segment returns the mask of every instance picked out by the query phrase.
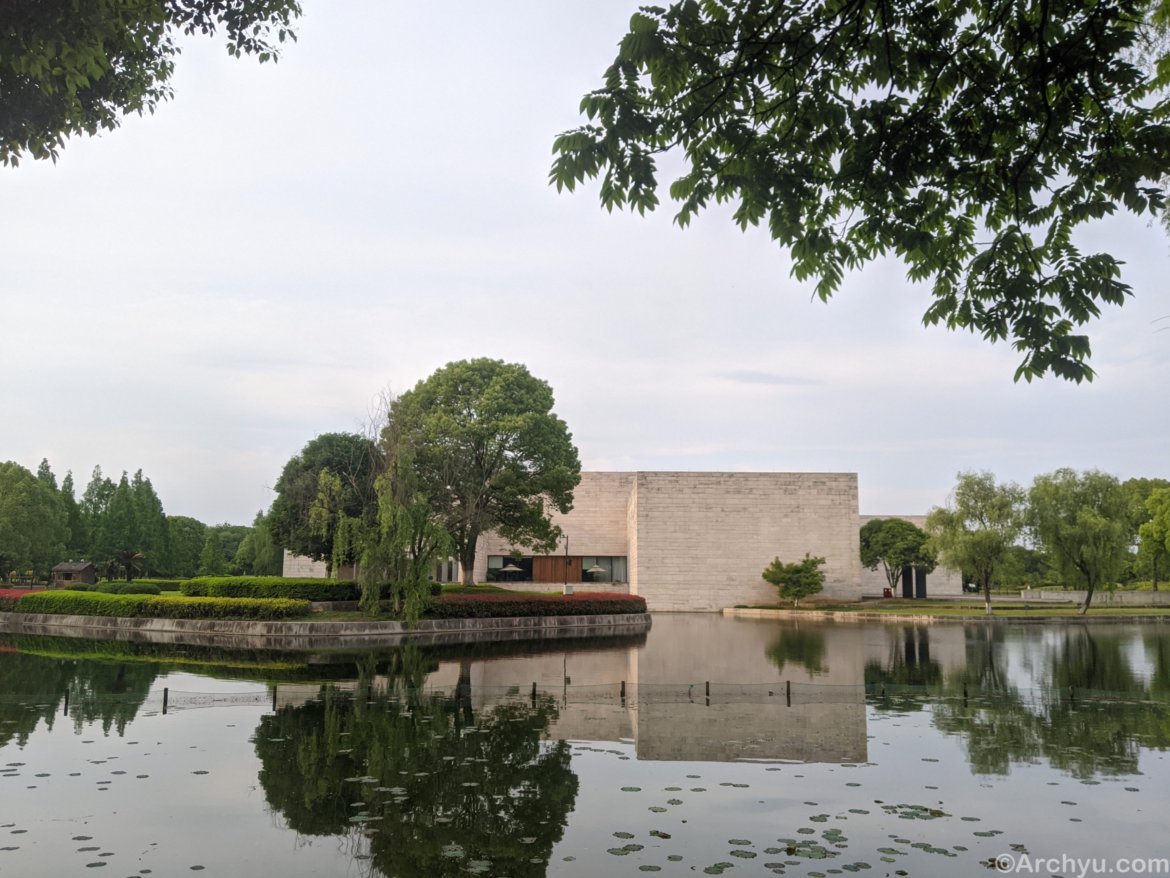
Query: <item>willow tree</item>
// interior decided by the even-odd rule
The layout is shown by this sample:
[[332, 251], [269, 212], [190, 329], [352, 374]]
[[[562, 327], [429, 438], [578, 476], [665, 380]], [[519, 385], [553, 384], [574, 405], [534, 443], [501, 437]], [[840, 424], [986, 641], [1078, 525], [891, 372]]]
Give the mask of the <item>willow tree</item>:
[[1127, 498], [1115, 476], [1097, 471], [1078, 472], [1064, 468], [1036, 477], [1029, 493], [1028, 523], [1033, 536], [1046, 553], [1067, 585], [1078, 585], [1087, 592], [1080, 613], [1086, 613], [1097, 589], [1114, 589], [1128, 559], [1132, 541]]
[[[377, 509], [376, 480], [384, 465], [378, 444], [367, 437], [351, 433], [324, 433], [310, 441], [286, 463], [275, 485], [276, 495], [266, 519], [271, 536], [280, 547], [325, 563], [332, 573], [338, 563], [352, 563], [357, 552], [352, 545], [354, 526], [341, 523], [356, 518], [367, 528], [374, 524]], [[340, 534], [344, 550], [339, 553], [335, 544]]]
[[565, 514], [571, 509], [574, 489], [580, 480], [580, 461], [565, 422], [553, 412], [554, 398], [549, 384], [531, 375], [523, 365], [484, 358], [450, 363], [393, 401], [386, 435], [410, 468], [416, 493], [451, 539], [452, 548], [461, 565], [463, 584], [472, 586], [476, 546], [480, 536], [491, 530], [514, 545], [547, 552], [554, 551], [561, 530], [549, 520], [552, 509]]
[[926, 529], [943, 563], [950, 568], [958, 570], [979, 586], [984, 595], [986, 615], [992, 615], [991, 589], [1009, 562], [1012, 548], [1022, 533], [1024, 492], [1014, 483], [996, 484], [994, 476], [990, 472], [958, 474], [956, 486], [946, 506], [934, 508], [927, 516]]

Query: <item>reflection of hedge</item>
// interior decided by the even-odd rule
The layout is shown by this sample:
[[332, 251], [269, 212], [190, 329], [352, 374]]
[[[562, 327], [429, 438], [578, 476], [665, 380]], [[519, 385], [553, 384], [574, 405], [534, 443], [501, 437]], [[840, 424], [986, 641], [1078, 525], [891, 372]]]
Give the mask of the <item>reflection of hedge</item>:
[[59, 591], [32, 594], [21, 597], [16, 608], [18, 612], [70, 615], [204, 619], [281, 619], [307, 616], [310, 611], [309, 602], [285, 599], [201, 598], [167, 595], [117, 595], [91, 592]]
[[241, 577], [202, 577], [184, 581], [181, 585], [181, 593], [188, 596], [231, 597], [236, 598], [282, 598], [315, 601], [357, 601], [361, 593], [358, 586], [354, 581], [330, 580], [317, 578]]
[[469, 594], [452, 594], [433, 600], [424, 615], [429, 618], [476, 618], [489, 617], [633, 614], [646, 612], [645, 598], [639, 596], [602, 593], [581, 593], [568, 596], [488, 593], [483, 595]]
[[271, 650], [228, 650], [217, 647], [196, 647], [146, 642], [39, 635], [14, 635], [11, 641], [21, 653], [56, 659], [123, 662], [127, 661], [144, 662], [166, 666], [171, 665], [211, 672], [224, 668], [245, 669], [254, 672], [253, 676], [262, 680], [261, 672], [304, 668], [304, 658]]

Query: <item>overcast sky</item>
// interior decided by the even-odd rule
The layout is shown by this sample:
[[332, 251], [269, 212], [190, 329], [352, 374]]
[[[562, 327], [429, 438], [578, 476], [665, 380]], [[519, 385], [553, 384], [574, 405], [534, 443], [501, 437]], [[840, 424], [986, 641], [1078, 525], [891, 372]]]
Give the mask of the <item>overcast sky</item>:
[[891, 261], [852, 275], [828, 305], [789, 277], [790, 261], [761, 229], [740, 233], [725, 210], [712, 210], [683, 231], [674, 226], [669, 203], [648, 218], [604, 212], [592, 186], [570, 197], [546, 185], [554, 136], [579, 123], [578, 101], [601, 81], [635, 1], [457, 4], [306, 0], [298, 38], [277, 65], [228, 58], [220, 40], [188, 39], [176, 66], [174, 100], [112, 133], [68, 143], [59, 160], [0, 169], [0, 455], [32, 469], [47, 456], [59, 478], [72, 469], [79, 495], [97, 464], [110, 476], [142, 467], [170, 513], [244, 524], [273, 500], [271, 488], [286, 460], [321, 432], [361, 429], [381, 389], [403, 392], [450, 360], [486, 356], [521, 362], [551, 384], [587, 469], [857, 471], [862, 513], [919, 513], [944, 502], [959, 470], [984, 469], [1022, 483], [1061, 466], [1170, 478], [1170, 240], [1144, 218], [1116, 217], [1085, 236], [1084, 246], [1118, 255], [1135, 298], [1090, 326], [1097, 381], [1081, 387], [1050, 378], [1028, 385], [1011, 381], [1020, 357], [1007, 346], [920, 325], [930, 296]]

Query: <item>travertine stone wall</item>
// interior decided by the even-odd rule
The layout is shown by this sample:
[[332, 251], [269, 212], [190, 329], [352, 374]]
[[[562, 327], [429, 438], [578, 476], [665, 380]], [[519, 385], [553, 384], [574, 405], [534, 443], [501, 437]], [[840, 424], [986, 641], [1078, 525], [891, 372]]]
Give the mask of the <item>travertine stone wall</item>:
[[776, 589], [761, 578], [762, 570], [777, 556], [786, 561], [800, 560], [806, 552], [826, 557], [824, 597], [860, 599], [857, 474], [850, 473], [735, 473], [639, 472], [636, 478], [636, 513], [630, 541], [637, 563], [631, 562], [631, 593], [644, 596], [651, 611], [715, 611], [727, 606], [776, 603]]
[[306, 556], [295, 555], [285, 548], [282, 558], [282, 576], [288, 578], [327, 578], [327, 569], [325, 563], [321, 561], [316, 561]]
[[[962, 576], [958, 571], [939, 565], [935, 570], [928, 574], [926, 584], [928, 597], [955, 595], [962, 595]], [[861, 593], [867, 596], [879, 596], [888, 584], [883, 568], [879, 565], [876, 570], [861, 568]], [[926, 515], [860, 515], [859, 520], [859, 528], [871, 520], [881, 518], [898, 518], [908, 521], [920, 528], [925, 528]], [[900, 596], [901, 584], [895, 591], [895, 596]]]
[[[569, 555], [626, 556], [630, 545], [627, 530], [627, 504], [635, 474], [630, 472], [585, 472], [575, 492], [573, 508], [567, 516], [554, 511], [550, 518], [562, 528], [569, 541]], [[478, 544], [474, 572], [476, 582], [487, 581], [487, 555], [507, 555], [514, 547], [494, 533], [482, 535]], [[556, 555], [564, 551], [563, 538]], [[531, 550], [521, 549], [524, 554], [532, 554]]]
[[[650, 610], [713, 611], [738, 604], [767, 604], [776, 602], [776, 590], [761, 579], [761, 572], [776, 555], [787, 561], [799, 560], [807, 552], [826, 557], [824, 596], [840, 599], [860, 599], [861, 570], [858, 555], [857, 474], [848, 473], [719, 473], [663, 472], [620, 473], [584, 472], [570, 514], [553, 516], [568, 537], [570, 555], [627, 555], [631, 592], [646, 597]], [[481, 536], [474, 573], [476, 581], [485, 581], [487, 556], [508, 554], [513, 547], [493, 533]]]

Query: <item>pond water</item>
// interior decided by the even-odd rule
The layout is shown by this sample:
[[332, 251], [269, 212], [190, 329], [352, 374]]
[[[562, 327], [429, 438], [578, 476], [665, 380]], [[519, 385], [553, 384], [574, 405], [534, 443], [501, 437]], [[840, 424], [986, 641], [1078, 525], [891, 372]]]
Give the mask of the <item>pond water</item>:
[[1160, 625], [851, 625], [733, 620], [711, 615], [662, 614], [646, 636], [354, 652], [283, 652], [23, 636], [0, 637], [0, 876], [142, 875], [299, 876], [574, 876], [663, 874], [792, 875], [987, 875], [999, 856], [1008, 874], [1169, 874], [1170, 630]]

